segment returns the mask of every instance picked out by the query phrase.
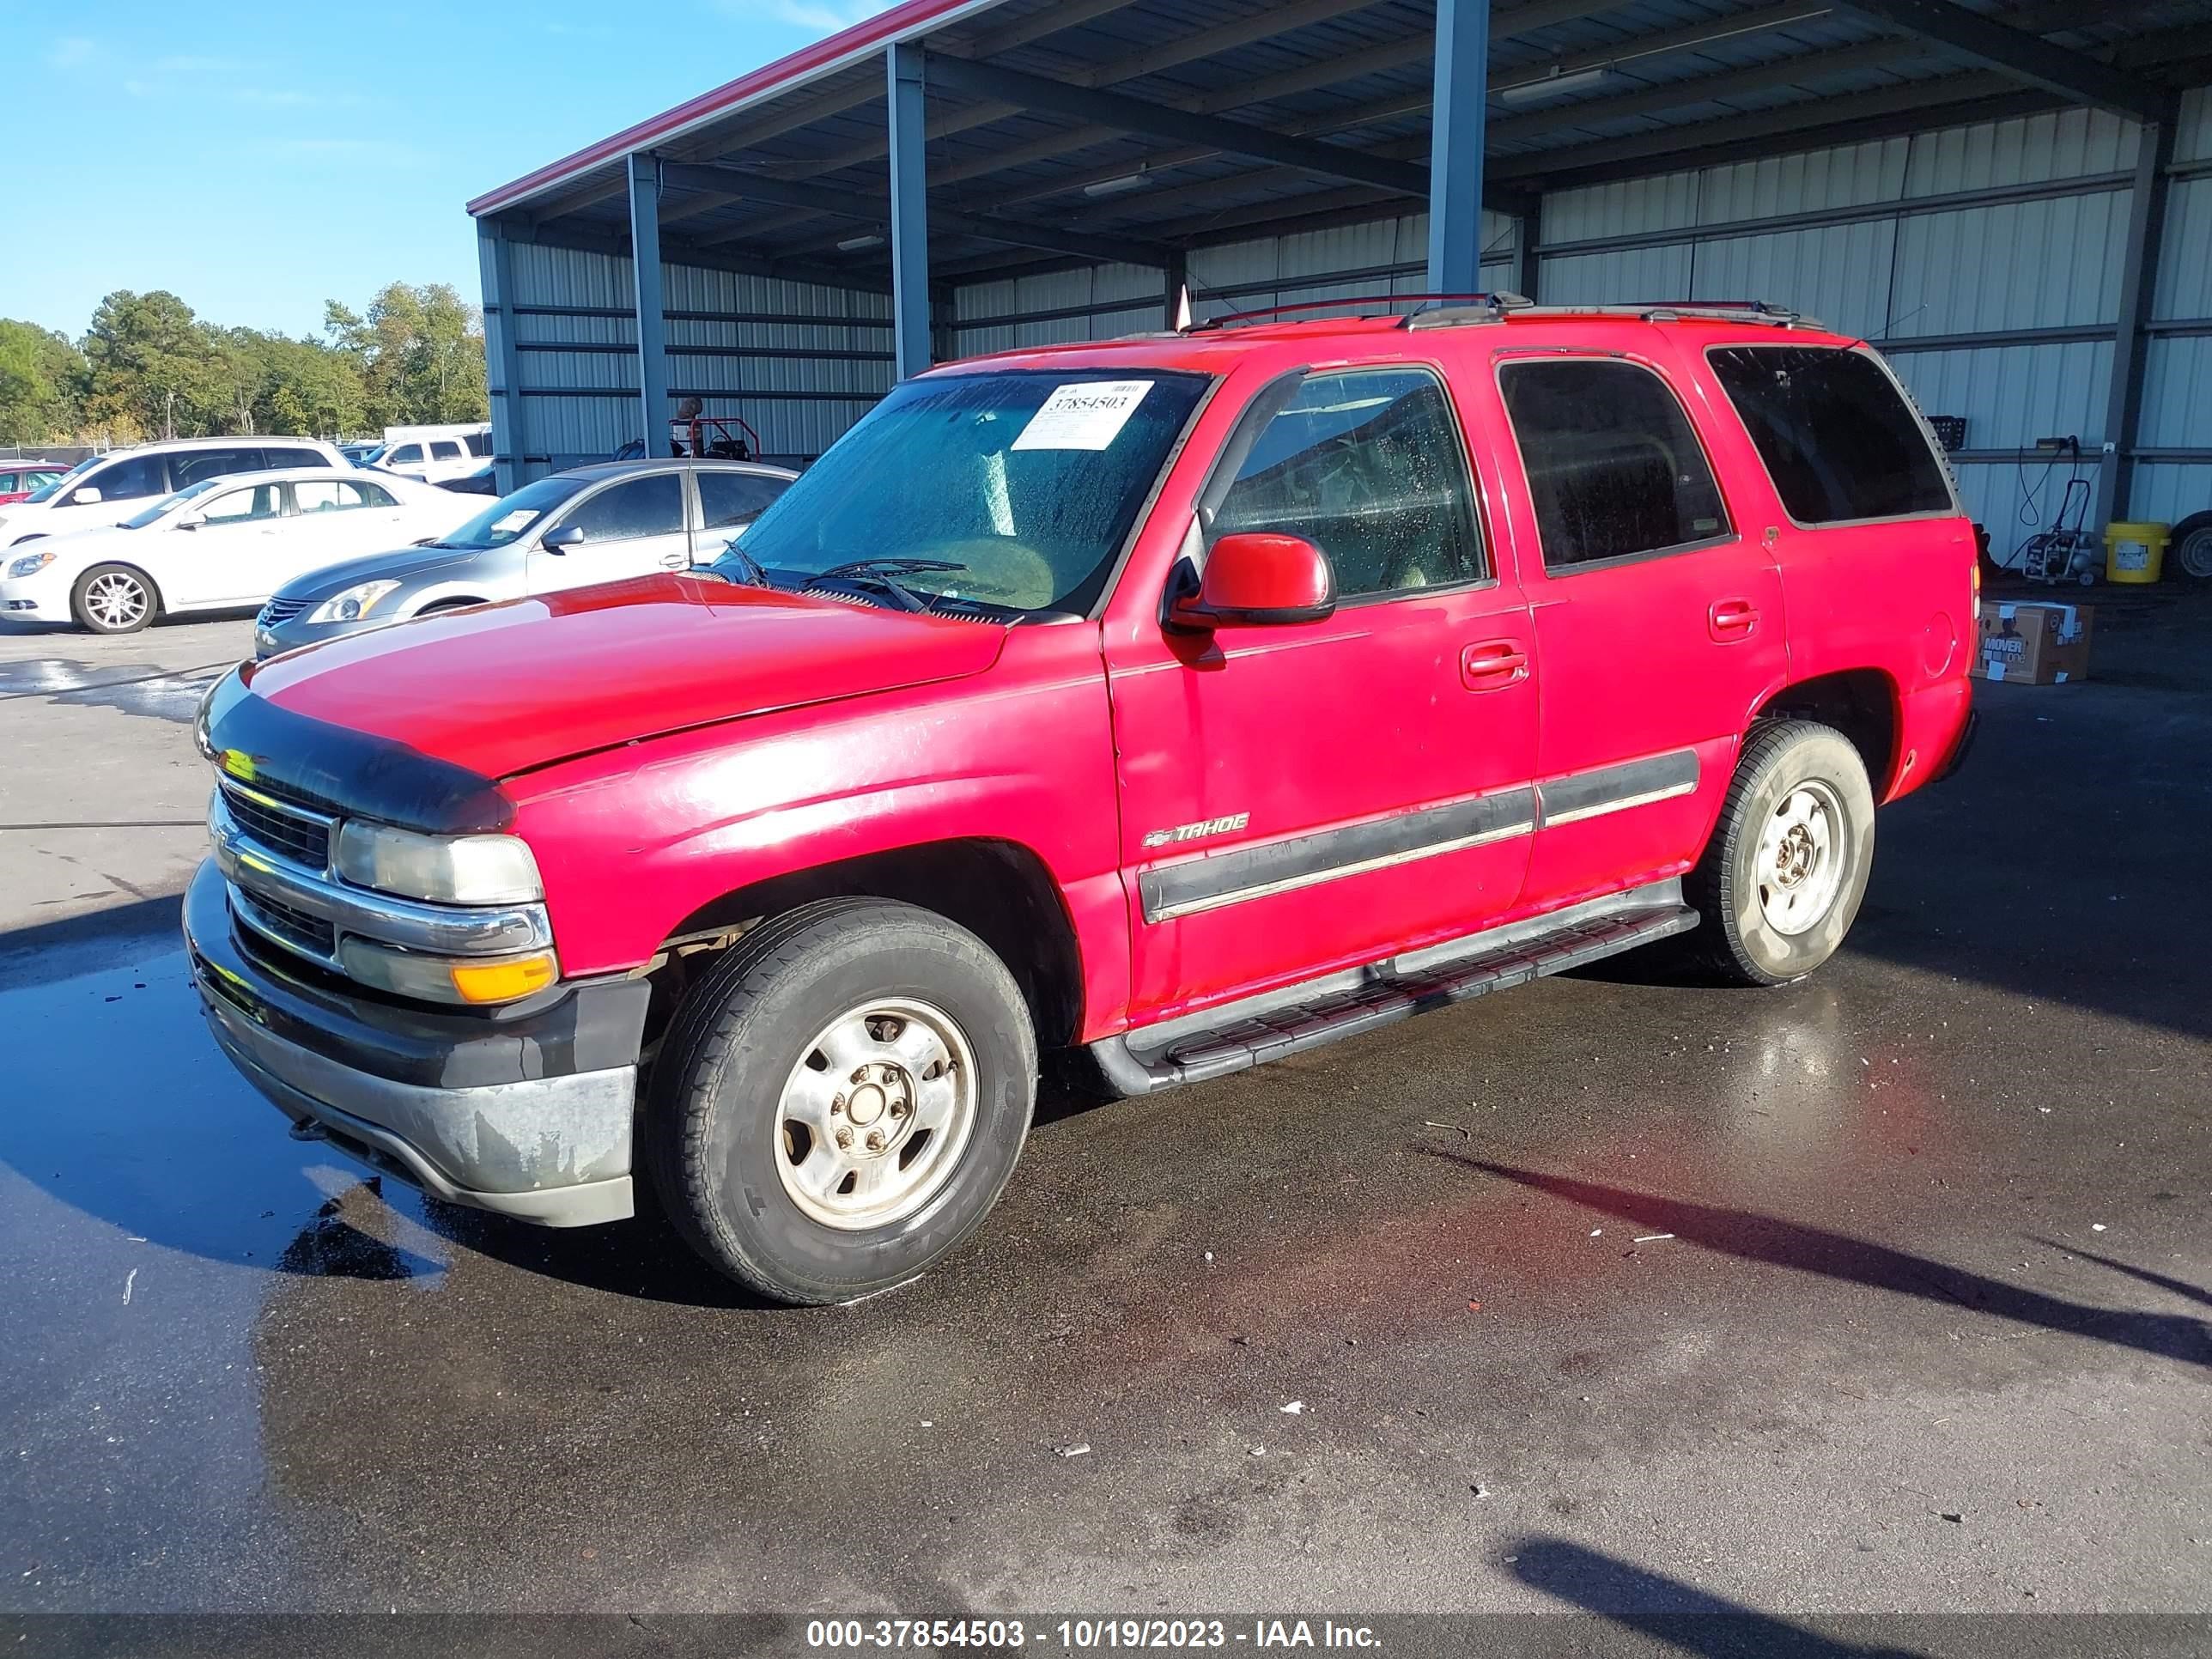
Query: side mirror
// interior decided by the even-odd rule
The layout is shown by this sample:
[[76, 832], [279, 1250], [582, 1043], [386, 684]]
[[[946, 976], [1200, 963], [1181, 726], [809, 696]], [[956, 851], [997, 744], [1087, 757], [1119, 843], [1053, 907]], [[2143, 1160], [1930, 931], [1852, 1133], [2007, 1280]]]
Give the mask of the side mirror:
[[70, 505], [97, 505], [103, 498], [101, 490], [96, 486], [86, 485], [80, 487], [73, 492], [70, 497]]
[[1172, 597], [1164, 619], [1170, 628], [1186, 631], [1208, 631], [1219, 627], [1283, 624], [1322, 620], [1333, 614], [1337, 602], [1333, 571], [1323, 552], [1311, 542], [1289, 534], [1249, 531], [1225, 535], [1214, 543], [1194, 589]]
[[581, 526], [573, 525], [559, 526], [545, 533], [538, 544], [542, 551], [562, 555], [568, 549], [582, 544], [586, 539]]
[[205, 520], [198, 517], [188, 517], [179, 520], [174, 527], [185, 531], [197, 531], [202, 527]]

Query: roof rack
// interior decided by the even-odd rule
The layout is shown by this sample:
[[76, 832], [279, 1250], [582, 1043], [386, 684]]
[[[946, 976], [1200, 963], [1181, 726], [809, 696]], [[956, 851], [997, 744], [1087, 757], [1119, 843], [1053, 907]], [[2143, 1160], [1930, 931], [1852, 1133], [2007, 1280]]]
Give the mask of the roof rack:
[[[1189, 333], [1212, 331], [1233, 325], [1299, 312], [1360, 307], [1394, 307], [1408, 304], [1427, 305], [1443, 301], [1485, 307], [1493, 317], [1499, 310], [1527, 307], [1530, 302], [1521, 296], [1509, 294], [1471, 293], [1395, 293], [1380, 295], [1353, 296], [1285, 303], [1237, 312], [1192, 324]], [[1413, 316], [1444, 314], [1416, 312]]]
[[1539, 306], [1533, 308], [1538, 315], [1591, 315], [1635, 316], [1648, 321], [1673, 320], [1686, 317], [1758, 324], [1783, 328], [1802, 325], [1818, 328], [1820, 323], [1797, 312], [1765, 301], [1731, 300], [1702, 300], [1698, 301], [1638, 301], [1584, 306]]

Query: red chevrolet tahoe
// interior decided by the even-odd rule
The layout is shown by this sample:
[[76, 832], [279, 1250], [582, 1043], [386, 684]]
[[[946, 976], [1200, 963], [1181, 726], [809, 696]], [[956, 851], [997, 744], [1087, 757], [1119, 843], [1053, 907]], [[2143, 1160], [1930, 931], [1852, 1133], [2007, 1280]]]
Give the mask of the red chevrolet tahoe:
[[798, 1304], [854, 1299], [915, 1276], [978, 1226], [1012, 1175], [1031, 1119], [1041, 1050], [1079, 1050], [1122, 1093], [1203, 1079], [1670, 936], [1717, 975], [1756, 986], [1798, 979], [1838, 948], [1867, 884], [1877, 807], [1949, 769], [1969, 735], [1975, 544], [1928, 428], [1875, 353], [1759, 306], [1536, 308], [1502, 299], [1401, 316], [1257, 325], [1030, 350], [942, 368], [898, 386], [763, 515], [714, 570], [565, 591], [354, 636], [238, 669], [209, 696], [198, 730], [219, 783], [185, 928], [214, 1037], [244, 1073], [308, 1134], [451, 1200], [553, 1226], [625, 1218], [649, 1194], [708, 1260], [763, 1293]]

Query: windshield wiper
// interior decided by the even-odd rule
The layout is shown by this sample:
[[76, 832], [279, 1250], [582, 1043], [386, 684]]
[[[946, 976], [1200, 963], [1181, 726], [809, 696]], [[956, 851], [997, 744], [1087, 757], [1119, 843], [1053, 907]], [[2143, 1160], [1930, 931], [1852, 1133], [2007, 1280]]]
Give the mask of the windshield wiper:
[[838, 580], [862, 579], [889, 592], [908, 612], [926, 612], [930, 605], [908, 587], [893, 579], [896, 575], [940, 571], [964, 571], [969, 568], [957, 562], [910, 557], [875, 557], [853, 560], [836, 564], [808, 577], [799, 584], [799, 591], [807, 591], [819, 583]]

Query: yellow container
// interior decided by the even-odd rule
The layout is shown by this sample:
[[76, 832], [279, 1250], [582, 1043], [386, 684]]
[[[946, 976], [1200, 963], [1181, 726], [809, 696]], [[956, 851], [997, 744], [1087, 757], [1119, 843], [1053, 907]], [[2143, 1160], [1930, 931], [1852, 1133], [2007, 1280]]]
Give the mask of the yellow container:
[[2142, 522], [2113, 522], [2107, 526], [2106, 578], [2114, 584], [2152, 584], [2160, 580], [2163, 558], [2172, 528], [2166, 523]]

